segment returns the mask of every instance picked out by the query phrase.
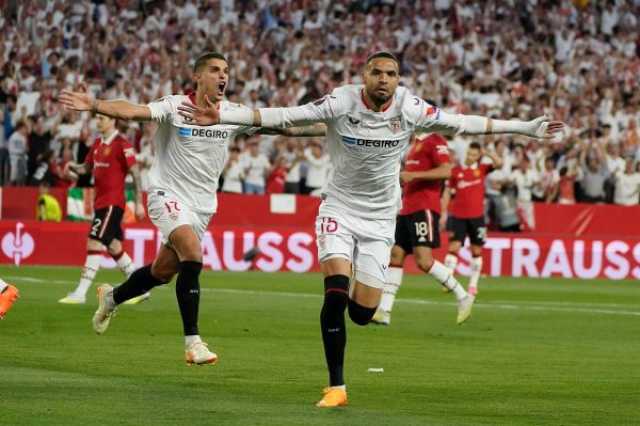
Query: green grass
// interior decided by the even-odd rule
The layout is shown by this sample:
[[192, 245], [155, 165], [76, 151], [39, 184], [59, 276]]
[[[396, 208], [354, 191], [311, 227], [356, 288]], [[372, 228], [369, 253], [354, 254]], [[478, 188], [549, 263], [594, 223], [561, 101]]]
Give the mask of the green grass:
[[[79, 269], [47, 267], [0, 267], [0, 275], [19, 285], [23, 297], [0, 325], [0, 424], [85, 425], [131, 424], [136, 425], [296, 425], [555, 424], [639, 424], [640, 406], [640, 285], [636, 282], [506, 279], [483, 279], [480, 297], [470, 322], [456, 327], [454, 299], [424, 277], [412, 276], [405, 278], [390, 328], [349, 326], [346, 369], [350, 406], [340, 410], [318, 410], [313, 406], [327, 381], [318, 322], [322, 278], [317, 274], [205, 273], [202, 278], [201, 333], [220, 356], [218, 366], [188, 367], [184, 364], [180, 321], [172, 286], [155, 290], [151, 301], [141, 305], [123, 307], [104, 336], [95, 336], [89, 322], [96, 305], [94, 294], [84, 306], [62, 306], [55, 302], [75, 285]], [[112, 271], [100, 271], [97, 281], [119, 282], [120, 274]], [[367, 373], [369, 367], [384, 367], [384, 374]]]

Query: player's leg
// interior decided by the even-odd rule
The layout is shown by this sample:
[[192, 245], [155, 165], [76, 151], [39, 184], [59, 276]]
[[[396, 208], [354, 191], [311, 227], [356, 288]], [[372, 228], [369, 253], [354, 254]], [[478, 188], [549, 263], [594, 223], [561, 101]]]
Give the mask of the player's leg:
[[104, 218], [97, 215], [97, 211], [93, 223], [87, 243], [87, 254], [84, 266], [82, 270], [79, 283], [73, 291], [57, 302], [67, 304], [83, 304], [86, 300], [86, 293], [91, 286], [99, 268], [102, 257], [102, 253], [105, 248], [97, 236], [99, 234], [100, 226], [103, 222]]
[[472, 258], [471, 263], [471, 273], [468, 290], [470, 294], [476, 295], [478, 291], [478, 286], [479, 280], [482, 270], [483, 263], [482, 254], [482, 250], [485, 243], [487, 229], [484, 222], [484, 217], [481, 217], [470, 220], [470, 232], [469, 236], [470, 238]]
[[447, 223], [447, 229], [449, 237], [448, 253], [445, 257], [445, 266], [451, 270], [454, 274], [458, 263], [458, 253], [461, 248], [465, 238], [466, 232], [464, 220], [459, 219], [455, 217], [449, 216]]
[[17, 288], [1, 279], [0, 280], [0, 319], [4, 319], [4, 317], [9, 310], [10, 310], [14, 303], [19, 297], [19, 293]]
[[470, 315], [474, 299], [473, 296], [469, 296], [462, 286], [455, 278], [452, 271], [440, 262], [434, 259], [431, 250], [440, 247], [439, 217], [438, 213], [427, 210], [414, 213], [412, 216], [414, 226], [410, 227], [412, 231], [413, 247], [413, 251], [416, 263], [419, 269], [430, 275], [443, 286], [453, 293], [458, 301], [458, 310], [457, 321], [459, 325], [466, 320]]
[[[136, 268], [128, 254], [124, 250], [121, 242], [122, 240], [122, 231], [120, 227], [120, 234], [112, 240], [108, 247], [108, 252], [116, 262], [118, 267], [123, 273], [128, 278], [135, 272]], [[137, 304], [146, 300], [150, 297], [150, 293], [148, 291], [142, 294], [133, 297], [123, 302], [126, 304]]]
[[461, 324], [469, 318], [473, 304], [475, 299], [473, 295], [468, 294], [463, 287], [454, 276], [451, 270], [441, 263], [433, 258], [431, 248], [427, 247], [414, 247], [414, 254], [417, 266], [423, 271], [431, 276], [438, 282], [454, 294], [458, 303], [458, 308], [457, 323]]
[[390, 325], [391, 314], [397, 293], [402, 283], [403, 273], [403, 266], [407, 253], [398, 240], [398, 233], [396, 224], [396, 244], [392, 247], [388, 271], [386, 281], [384, 285], [380, 303], [372, 320], [373, 323], [384, 325]]
[[316, 239], [321, 269], [324, 277], [324, 298], [320, 316], [320, 321], [322, 337], [326, 362], [329, 374], [329, 386], [325, 388], [323, 398], [315, 405], [324, 408], [336, 407], [347, 404], [346, 387], [343, 374], [346, 339], [345, 311], [349, 302], [349, 288], [352, 269], [353, 237], [345, 225], [345, 221], [338, 222], [337, 218], [319, 216], [316, 220]]
[[164, 244], [160, 249], [153, 263], [138, 269], [131, 274], [123, 284], [114, 288], [108, 284], [104, 284], [98, 287], [98, 299], [99, 305], [93, 317], [93, 326], [96, 333], [101, 334], [105, 332], [109, 325], [110, 320], [118, 305], [146, 293], [152, 288], [170, 282], [177, 271], [178, 267], [178, 257], [174, 250]]
[[186, 350], [186, 359], [188, 364], [200, 364], [213, 363], [217, 362], [217, 356], [208, 350], [205, 343], [203, 343], [199, 334], [198, 321], [200, 294], [200, 285], [199, 278], [202, 268], [202, 251], [199, 237], [190, 225], [182, 225], [175, 229], [168, 238], [178, 255], [179, 260], [178, 275], [176, 283], [176, 295], [182, 319]]

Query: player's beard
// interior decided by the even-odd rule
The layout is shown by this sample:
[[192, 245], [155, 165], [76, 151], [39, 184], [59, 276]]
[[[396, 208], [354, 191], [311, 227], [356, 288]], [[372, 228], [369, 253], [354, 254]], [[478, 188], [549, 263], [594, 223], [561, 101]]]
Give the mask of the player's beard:
[[391, 97], [391, 95], [387, 90], [387, 94], [378, 94], [377, 90], [376, 89], [376, 93], [369, 93], [369, 96], [376, 106], [381, 106], [385, 104]]

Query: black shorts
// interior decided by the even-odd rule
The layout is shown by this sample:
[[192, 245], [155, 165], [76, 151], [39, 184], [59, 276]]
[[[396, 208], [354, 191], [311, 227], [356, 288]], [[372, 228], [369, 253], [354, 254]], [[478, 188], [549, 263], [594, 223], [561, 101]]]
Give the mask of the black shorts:
[[414, 247], [425, 246], [423, 247], [438, 248], [440, 245], [439, 220], [440, 214], [428, 210], [424, 210], [405, 215], [401, 215], [397, 216], [395, 232], [395, 245], [399, 246], [407, 253], [412, 253]]
[[470, 218], [458, 218], [450, 216], [447, 222], [447, 231], [449, 231], [449, 241], [457, 241], [464, 243], [466, 237], [469, 237], [470, 243], [477, 246], [482, 246], [485, 244], [487, 229], [485, 224], [484, 217]]
[[107, 246], [115, 239], [122, 241], [123, 239], [123, 231], [121, 225], [124, 212], [120, 207], [112, 205], [95, 211], [89, 235], [90, 239], [98, 240]]

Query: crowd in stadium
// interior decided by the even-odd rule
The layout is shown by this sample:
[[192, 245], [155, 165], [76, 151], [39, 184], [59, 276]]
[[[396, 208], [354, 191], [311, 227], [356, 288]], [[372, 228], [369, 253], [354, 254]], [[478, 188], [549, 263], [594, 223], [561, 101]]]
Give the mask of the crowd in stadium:
[[[455, 1], [451, 0], [391, 1], [380, 0], [166, 1], [57, 1], [4, 2], [0, 23], [0, 184], [5, 185], [36, 185], [44, 181], [56, 186], [91, 184], [87, 178], [76, 183], [63, 175], [65, 162], [82, 161], [95, 137], [95, 123], [90, 115], [61, 110], [55, 99], [61, 89], [84, 87], [103, 99], [124, 98], [141, 104], [169, 94], [187, 92], [194, 88], [190, 79], [192, 60], [204, 51], [223, 51], [231, 63], [228, 99], [251, 107], [297, 105], [318, 98], [340, 84], [360, 82], [361, 67], [371, 50], [388, 49], [401, 57], [402, 83], [447, 111], [529, 119], [544, 114], [567, 123], [570, 130], [561, 137], [543, 143], [516, 137], [480, 140], [503, 158], [503, 167], [489, 175], [487, 193], [497, 209], [507, 196], [523, 202], [607, 202], [627, 205], [638, 204], [640, 191], [640, 0], [576, 1], [551, 0]], [[330, 170], [321, 139], [288, 139], [283, 137], [255, 136], [237, 141], [232, 147], [221, 190], [231, 192], [278, 192], [318, 194]], [[144, 174], [154, 157], [153, 124], [119, 123], [120, 128], [134, 144]], [[453, 138], [449, 145], [457, 160], [462, 160], [470, 139]]]

